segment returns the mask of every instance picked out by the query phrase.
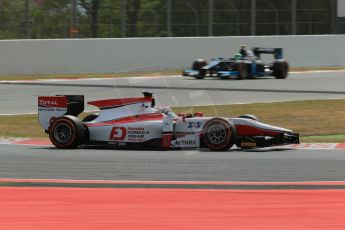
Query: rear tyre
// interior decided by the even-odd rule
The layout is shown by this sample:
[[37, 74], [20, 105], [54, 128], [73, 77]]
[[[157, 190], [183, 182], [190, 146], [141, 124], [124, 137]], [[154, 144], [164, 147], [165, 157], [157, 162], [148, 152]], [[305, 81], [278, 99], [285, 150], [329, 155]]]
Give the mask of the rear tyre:
[[204, 60], [202, 59], [198, 59], [193, 62], [192, 69], [195, 70], [199, 71], [199, 74], [194, 77], [197, 79], [201, 79], [205, 78], [206, 74], [206, 71], [202, 70], [202, 66], [203, 67], [207, 65], [207, 62]]
[[279, 79], [283, 79], [287, 78], [289, 70], [289, 66], [287, 61], [282, 59], [283, 60], [276, 60], [273, 64], [273, 71], [272, 75], [276, 78]]
[[201, 135], [201, 139], [205, 146], [214, 151], [225, 151], [232, 147], [235, 143], [236, 139], [236, 130], [234, 126], [226, 120], [221, 118], [214, 118], [207, 121], [202, 130]]
[[54, 120], [52, 124], [49, 129], [49, 136], [52, 143], [58, 148], [65, 149], [70, 148], [74, 148], [82, 144], [85, 140], [87, 136], [87, 131], [80, 120], [77, 118], [73, 116], [67, 115], [65, 115]]

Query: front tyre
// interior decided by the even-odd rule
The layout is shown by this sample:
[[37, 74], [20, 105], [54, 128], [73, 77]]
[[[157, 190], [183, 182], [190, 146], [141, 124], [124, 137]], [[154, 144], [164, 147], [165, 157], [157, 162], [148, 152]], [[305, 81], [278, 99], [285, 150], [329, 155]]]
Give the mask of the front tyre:
[[202, 69], [203, 67], [207, 65], [207, 62], [203, 59], [198, 59], [193, 62], [192, 69], [195, 70], [199, 71], [199, 74], [194, 76], [197, 79], [201, 79], [205, 78], [206, 74], [206, 71]]
[[214, 118], [207, 121], [202, 130], [201, 135], [201, 140], [204, 144], [205, 146], [214, 151], [225, 151], [232, 147], [235, 143], [236, 139], [236, 130], [234, 126], [226, 120], [221, 118]]
[[199, 70], [203, 67], [207, 65], [207, 62], [203, 59], [198, 59], [194, 61], [192, 67], [193, 70]]
[[74, 148], [82, 144], [87, 136], [87, 132], [82, 123], [79, 119], [73, 116], [67, 115], [65, 115], [54, 120], [49, 129], [49, 137], [51, 141], [57, 148], [66, 149], [70, 148]]

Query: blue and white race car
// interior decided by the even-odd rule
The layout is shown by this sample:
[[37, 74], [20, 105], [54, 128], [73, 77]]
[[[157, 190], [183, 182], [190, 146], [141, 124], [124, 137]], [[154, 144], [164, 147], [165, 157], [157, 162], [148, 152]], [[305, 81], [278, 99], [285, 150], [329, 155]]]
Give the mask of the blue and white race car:
[[[232, 58], [227, 59], [223, 58], [219, 58], [213, 59], [208, 63], [202, 59], [198, 59], [193, 63], [192, 68], [188, 70], [184, 70], [182, 76], [189, 76], [194, 77], [197, 79], [202, 79], [208, 76], [213, 76], [218, 77], [222, 79], [226, 79], [232, 77], [239, 79], [243, 79], [259, 77], [272, 76], [278, 79], [283, 79], [287, 78], [289, 70], [289, 65], [287, 60], [283, 59], [283, 52], [282, 48], [261, 48], [257, 47], [247, 51], [245, 55], [241, 54], [237, 54]], [[261, 54], [273, 54], [274, 60], [272, 63], [266, 64], [261, 61]]]

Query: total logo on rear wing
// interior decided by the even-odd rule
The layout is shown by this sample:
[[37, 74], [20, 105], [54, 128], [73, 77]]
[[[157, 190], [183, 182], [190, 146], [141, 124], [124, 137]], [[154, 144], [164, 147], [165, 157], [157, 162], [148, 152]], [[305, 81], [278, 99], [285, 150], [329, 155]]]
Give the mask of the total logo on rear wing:
[[38, 98], [38, 106], [41, 107], [50, 107], [55, 108], [53, 107], [63, 108], [67, 108], [67, 102], [68, 102], [66, 97], [64, 96], [41, 96], [39, 97]]
[[42, 127], [47, 131], [51, 123], [55, 118], [60, 117], [64, 115], [69, 115], [78, 116], [84, 109], [84, 95], [59, 95], [55, 96], [38, 96], [38, 112], [39, 122]]

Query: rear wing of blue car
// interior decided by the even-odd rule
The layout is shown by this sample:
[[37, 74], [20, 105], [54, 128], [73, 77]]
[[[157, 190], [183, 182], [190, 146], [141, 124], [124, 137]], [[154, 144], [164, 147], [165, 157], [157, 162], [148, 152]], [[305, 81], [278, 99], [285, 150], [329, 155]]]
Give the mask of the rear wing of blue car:
[[260, 59], [261, 54], [273, 54], [275, 60], [276, 59], [283, 59], [283, 49], [281, 48], [264, 48], [254, 47], [253, 49], [254, 55]]

